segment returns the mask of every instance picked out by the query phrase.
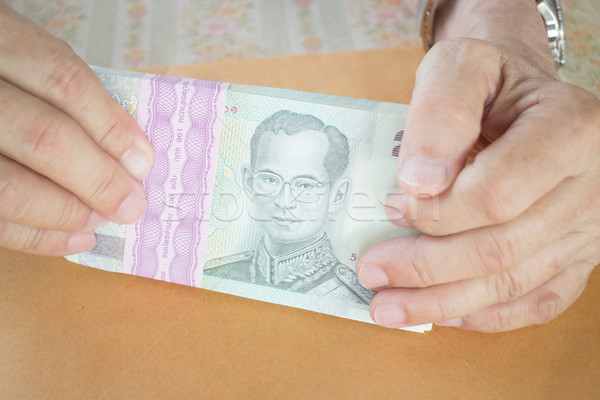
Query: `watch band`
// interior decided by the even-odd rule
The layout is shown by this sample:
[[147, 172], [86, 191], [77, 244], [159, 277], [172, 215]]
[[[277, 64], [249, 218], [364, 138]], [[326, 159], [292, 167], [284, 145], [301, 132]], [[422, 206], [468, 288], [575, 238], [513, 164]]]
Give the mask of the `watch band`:
[[560, 0], [536, 0], [538, 9], [545, 23], [549, 44], [554, 57], [556, 67], [558, 68], [566, 63], [566, 38], [564, 26], [564, 22]]
[[[566, 63], [566, 37], [564, 27], [564, 22], [560, 0], [536, 0], [537, 7], [544, 21], [550, 47], [554, 56], [555, 64], [557, 68]], [[444, 0], [419, 0], [417, 12], [419, 32], [424, 50], [427, 52], [434, 44], [433, 30], [435, 12], [439, 5]]]
[[423, 47], [426, 53], [433, 45], [434, 43], [433, 31], [434, 17], [436, 9], [437, 9], [439, 0], [419, 0], [418, 5], [418, 10], [417, 14], [418, 18], [419, 32], [422, 42]]

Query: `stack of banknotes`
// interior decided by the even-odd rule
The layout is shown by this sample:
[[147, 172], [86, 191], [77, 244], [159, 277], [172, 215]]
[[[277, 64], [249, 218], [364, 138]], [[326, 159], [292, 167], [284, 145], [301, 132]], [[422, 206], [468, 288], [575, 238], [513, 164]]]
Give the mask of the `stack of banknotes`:
[[[97, 246], [90, 251], [67, 257], [70, 261], [104, 270], [127, 273], [372, 323], [368, 310], [369, 302], [375, 293], [361, 286], [354, 272], [361, 253], [374, 244], [397, 237], [418, 234], [413, 230], [394, 226], [386, 219], [385, 198], [396, 191], [395, 172], [407, 109], [404, 105], [277, 89], [119, 71], [93, 67], [95, 72], [112, 97], [136, 119], [154, 148], [155, 162], [148, 176], [142, 181], [147, 197], [147, 211], [140, 222], [130, 225], [108, 224], [96, 229]], [[430, 323], [407, 329], [422, 332], [431, 328]]]

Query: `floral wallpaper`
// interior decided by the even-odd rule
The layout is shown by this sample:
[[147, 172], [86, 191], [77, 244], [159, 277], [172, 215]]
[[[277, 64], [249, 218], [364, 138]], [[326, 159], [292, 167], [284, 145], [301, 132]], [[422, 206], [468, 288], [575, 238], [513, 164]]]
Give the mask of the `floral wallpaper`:
[[317, 31], [315, 27], [316, 23], [314, 4], [313, 0], [294, 0], [295, 13], [301, 27], [299, 34], [303, 48], [306, 54], [311, 54], [323, 52], [323, 38]]
[[[257, 57], [399, 47], [419, 43], [413, 14], [414, 0], [176, 0], [160, 3], [160, 9], [156, 9], [158, 3], [144, 0], [6, 0], [9, 4], [55, 35], [69, 42], [76, 52], [87, 60], [93, 49], [110, 41], [115, 51], [102, 53], [104, 58], [94, 63], [104, 66], [125, 69], [149, 66], [158, 62], [170, 65], [241, 59]], [[568, 43], [568, 63], [559, 71], [564, 80], [581, 86], [600, 96], [600, 5], [597, 1], [581, 0], [563, 0]], [[104, 11], [104, 20], [99, 20], [98, 11]], [[105, 23], [112, 18], [113, 24]]]
[[562, 79], [585, 88], [600, 97], [600, 2], [584, 0], [563, 1], [563, 14], [566, 22], [567, 50], [567, 62], [560, 72]]
[[182, 30], [179, 36], [186, 44], [193, 55], [193, 62], [201, 62], [220, 61], [264, 56], [264, 49], [260, 42], [255, 40], [258, 28], [255, 22], [257, 18], [253, 1], [245, 0], [233, 0], [214, 5], [202, 0], [191, 0], [183, 10], [180, 24]]
[[411, 9], [401, 0], [364, 0], [349, 3], [349, 8], [354, 17], [353, 27], [364, 35], [368, 40], [371, 48], [389, 48], [400, 47], [408, 44], [412, 45], [420, 42], [416, 32], [416, 17]]
[[145, 28], [149, 21], [145, 18], [148, 12], [148, 5], [140, 3], [138, 0], [127, 0], [127, 9], [126, 20], [129, 27], [130, 31], [120, 44], [125, 51], [123, 58], [123, 63], [126, 68], [135, 68], [144, 64], [147, 56], [147, 50], [140, 39], [140, 35], [143, 29]]

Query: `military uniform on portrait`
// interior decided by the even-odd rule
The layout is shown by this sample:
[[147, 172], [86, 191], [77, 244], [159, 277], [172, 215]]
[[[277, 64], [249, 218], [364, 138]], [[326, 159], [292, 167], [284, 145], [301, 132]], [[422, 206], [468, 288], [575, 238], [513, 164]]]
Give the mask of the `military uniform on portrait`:
[[348, 267], [340, 262], [335, 255], [326, 233], [320, 239], [313, 243], [291, 253], [276, 257], [270, 255], [262, 241], [252, 250], [211, 260], [207, 263], [204, 274], [219, 277], [268, 286], [284, 290], [319, 296], [332, 296], [348, 299], [357, 303], [368, 304], [375, 293], [364, 288], [358, 281], [354, 272]]

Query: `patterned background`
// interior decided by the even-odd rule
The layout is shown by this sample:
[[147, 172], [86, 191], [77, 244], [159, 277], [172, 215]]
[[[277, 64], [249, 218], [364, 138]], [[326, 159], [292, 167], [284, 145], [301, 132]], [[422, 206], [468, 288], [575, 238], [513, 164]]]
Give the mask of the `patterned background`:
[[[411, 11], [416, 0], [174, 0], [170, 1], [154, 0], [7, 0], [8, 4], [57, 36], [67, 40], [77, 53], [90, 64], [121, 69], [126, 69], [160, 65], [173, 65], [260, 57], [399, 47], [419, 43], [416, 31], [415, 17]], [[579, 85], [600, 96], [600, 0], [563, 0], [568, 42], [568, 64], [560, 71], [564, 80]]]

